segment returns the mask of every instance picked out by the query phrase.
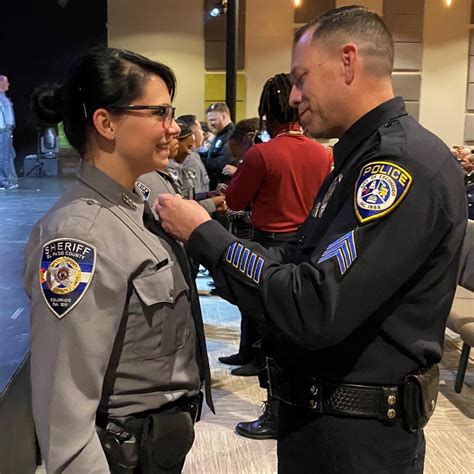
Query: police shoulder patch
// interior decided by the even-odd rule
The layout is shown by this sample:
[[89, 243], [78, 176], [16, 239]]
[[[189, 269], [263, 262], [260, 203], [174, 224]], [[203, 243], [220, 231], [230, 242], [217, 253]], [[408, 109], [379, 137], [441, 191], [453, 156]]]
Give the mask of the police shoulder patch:
[[43, 247], [39, 272], [39, 279], [42, 293], [48, 306], [60, 320], [76, 306], [84, 295], [90, 284], [95, 270], [96, 256], [96, 248], [87, 243], [76, 239], [61, 238], [49, 241]]
[[355, 213], [360, 223], [368, 222], [382, 217], [388, 214], [392, 211], [403, 201], [411, 186], [413, 179], [411, 174], [405, 169], [399, 165], [392, 162], [384, 161], [376, 161], [363, 166], [356, 184], [354, 200]]

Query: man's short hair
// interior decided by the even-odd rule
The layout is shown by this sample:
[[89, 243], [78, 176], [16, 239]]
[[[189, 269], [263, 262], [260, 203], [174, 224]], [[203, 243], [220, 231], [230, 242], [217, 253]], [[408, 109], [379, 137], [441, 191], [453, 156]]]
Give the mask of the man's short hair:
[[380, 16], [366, 8], [354, 5], [334, 9], [316, 18], [296, 31], [294, 39], [295, 45], [309, 29], [315, 28], [312, 40], [324, 42], [329, 45], [338, 46], [346, 42], [355, 42], [364, 58], [367, 71], [378, 76], [390, 75], [393, 71], [394, 51], [393, 37]]
[[222, 102], [218, 102], [213, 104], [212, 104], [207, 108], [206, 113], [206, 114], [210, 112], [216, 112], [225, 113], [230, 116], [230, 110], [227, 105], [227, 104]]

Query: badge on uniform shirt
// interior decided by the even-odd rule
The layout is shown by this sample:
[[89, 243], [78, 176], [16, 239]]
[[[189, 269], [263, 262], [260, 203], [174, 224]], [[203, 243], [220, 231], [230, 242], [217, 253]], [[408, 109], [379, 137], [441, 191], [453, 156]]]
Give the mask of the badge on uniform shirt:
[[401, 166], [392, 162], [380, 161], [369, 163], [363, 167], [356, 185], [354, 200], [355, 213], [360, 223], [365, 223], [384, 216], [391, 212], [402, 202], [409, 190], [413, 180], [411, 174]]
[[320, 218], [322, 217], [332, 196], [334, 193], [337, 186], [341, 181], [344, 175], [340, 174], [333, 180], [328, 190], [324, 196], [318, 209], [317, 217]]
[[135, 183], [137, 188], [142, 192], [144, 200], [147, 201], [149, 197], [151, 190], [150, 192], [150, 188], [143, 183], [139, 181], [138, 181]]
[[179, 174], [177, 169], [169, 167], [167, 170], [168, 175], [171, 177], [174, 183], [178, 183], [179, 181]]
[[239, 271], [244, 276], [246, 281], [254, 286], [260, 283], [263, 267], [265, 260], [260, 256], [243, 245], [239, 242], [235, 242], [229, 246], [224, 257], [224, 261], [233, 268]]
[[335, 259], [338, 264], [341, 277], [345, 274], [357, 258], [357, 250], [355, 238], [355, 231], [353, 230], [339, 238], [328, 246], [321, 256], [317, 263], [321, 263], [328, 260]]
[[189, 168], [187, 169], [183, 169], [183, 170], [186, 174], [189, 179], [194, 180], [195, 180], [197, 175], [197, 171], [193, 169]]
[[75, 239], [56, 239], [48, 242], [43, 246], [39, 275], [41, 289], [46, 302], [49, 307], [56, 316], [61, 319], [76, 306], [84, 295], [90, 284], [95, 270], [96, 250], [91, 244]]

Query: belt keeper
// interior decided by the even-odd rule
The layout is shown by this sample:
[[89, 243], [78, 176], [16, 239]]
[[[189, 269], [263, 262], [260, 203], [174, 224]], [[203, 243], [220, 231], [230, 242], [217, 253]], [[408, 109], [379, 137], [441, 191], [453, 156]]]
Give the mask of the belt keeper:
[[323, 404], [322, 389], [322, 385], [320, 381], [315, 379], [312, 379], [308, 389], [309, 391], [309, 402], [308, 400], [309, 409], [314, 413], [323, 413]]
[[383, 387], [383, 396], [384, 404], [381, 416], [381, 420], [382, 419], [389, 422], [393, 422], [397, 417], [400, 417], [401, 413], [399, 396], [398, 389], [395, 387], [392, 388], [388, 387]]

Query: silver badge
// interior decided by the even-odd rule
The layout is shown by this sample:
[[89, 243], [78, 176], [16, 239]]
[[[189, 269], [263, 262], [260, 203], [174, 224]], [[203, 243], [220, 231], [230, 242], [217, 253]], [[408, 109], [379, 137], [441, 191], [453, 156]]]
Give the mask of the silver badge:
[[341, 181], [344, 175], [340, 174], [333, 180], [328, 190], [324, 196], [318, 208], [319, 211], [317, 217], [320, 218], [322, 217], [333, 194], [337, 186]]
[[126, 193], [122, 193], [122, 201], [129, 207], [133, 210], [135, 210], [137, 209], [137, 205], [136, 204]]

